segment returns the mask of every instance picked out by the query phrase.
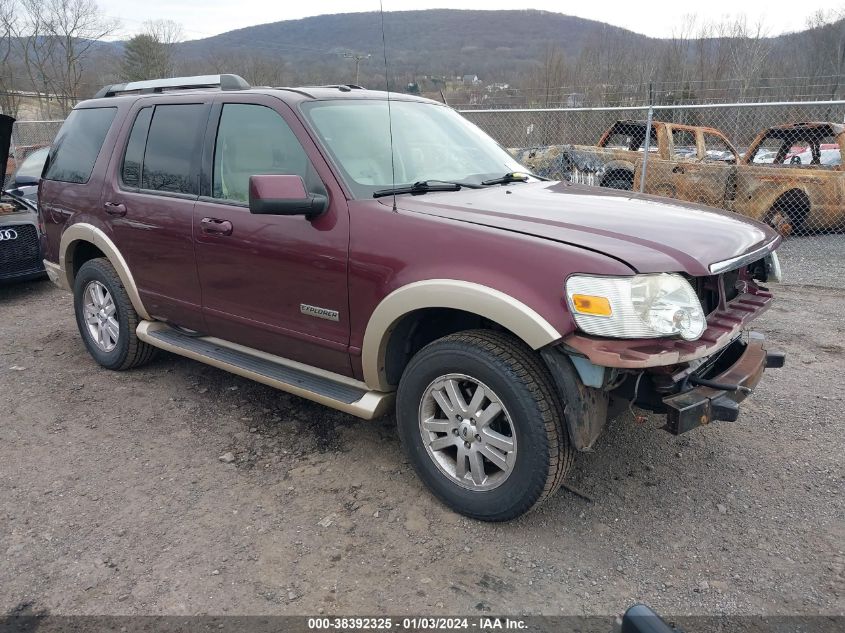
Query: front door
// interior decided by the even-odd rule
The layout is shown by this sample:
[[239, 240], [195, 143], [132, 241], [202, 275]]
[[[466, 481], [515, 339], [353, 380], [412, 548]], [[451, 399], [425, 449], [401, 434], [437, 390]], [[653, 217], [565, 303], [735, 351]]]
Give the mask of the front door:
[[[214, 336], [330, 371], [352, 375], [348, 353], [349, 327], [347, 280], [349, 224], [347, 200], [301, 125], [285, 103], [275, 97], [222, 95], [214, 107], [205, 146], [203, 162], [204, 191], [194, 210], [194, 237], [207, 332]], [[284, 216], [251, 214], [248, 205], [249, 176], [261, 174], [301, 175], [309, 192], [328, 195], [329, 209], [320, 217], [309, 221], [303, 216]]]

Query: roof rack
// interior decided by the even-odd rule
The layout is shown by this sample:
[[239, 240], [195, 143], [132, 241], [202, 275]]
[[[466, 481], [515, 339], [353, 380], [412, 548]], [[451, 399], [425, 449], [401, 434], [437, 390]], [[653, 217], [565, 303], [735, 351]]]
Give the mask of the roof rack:
[[304, 88], [332, 88], [337, 89], [343, 92], [347, 92], [353, 90], [367, 90], [362, 86], [354, 84], [332, 84], [330, 85], [315, 85], [301, 86]]
[[143, 94], [150, 93], [159, 93], [169, 90], [208, 88], [217, 87], [224, 91], [233, 90], [244, 90], [252, 88], [242, 77], [232, 74], [220, 74], [170, 78], [131, 82], [120, 84], [107, 85], [95, 94], [94, 98], [111, 97], [130, 92]]

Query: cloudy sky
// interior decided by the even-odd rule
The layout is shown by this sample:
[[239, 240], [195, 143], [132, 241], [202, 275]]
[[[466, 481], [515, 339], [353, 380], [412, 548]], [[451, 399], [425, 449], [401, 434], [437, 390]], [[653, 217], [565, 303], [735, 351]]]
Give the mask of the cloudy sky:
[[[495, 9], [531, 8], [553, 11], [606, 22], [652, 36], [663, 37], [671, 36], [689, 12], [695, 12], [700, 19], [713, 21], [741, 11], [753, 24], [762, 21], [768, 33], [773, 35], [802, 28], [807, 17], [818, 9], [827, 9], [843, 5], [842, 0], [807, 0], [787, 2], [783, 0], [714, 0], [694, 4], [677, 0], [643, 0], [639, 2], [612, 0], [597, 2], [563, 2], [559, 0], [529, 0], [517, 3], [506, 0], [384, 0], [385, 11], [433, 8]], [[122, 0], [97, 0], [102, 10], [109, 15], [121, 19], [123, 26], [122, 35], [130, 35], [140, 29], [145, 19], [170, 19], [182, 24], [187, 39], [196, 39], [252, 25], [323, 14], [379, 10], [378, 0], [315, 0], [295, 3], [288, 0], [147, 0], [141, 2]]]

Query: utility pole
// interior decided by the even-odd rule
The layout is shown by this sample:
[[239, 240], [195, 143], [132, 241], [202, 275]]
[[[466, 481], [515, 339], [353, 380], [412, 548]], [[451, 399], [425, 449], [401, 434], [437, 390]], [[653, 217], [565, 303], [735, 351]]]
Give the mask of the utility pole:
[[368, 54], [347, 52], [342, 55], [344, 58], [351, 59], [355, 59], [355, 85], [359, 85], [359, 70], [360, 62], [364, 60], [369, 59], [372, 55]]

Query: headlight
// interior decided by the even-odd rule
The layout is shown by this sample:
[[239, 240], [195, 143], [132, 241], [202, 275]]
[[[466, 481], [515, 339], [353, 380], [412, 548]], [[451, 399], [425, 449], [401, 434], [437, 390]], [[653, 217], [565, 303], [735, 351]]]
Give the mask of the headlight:
[[578, 275], [571, 276], [566, 283], [567, 300], [577, 326], [586, 333], [599, 336], [619, 338], [652, 338], [677, 335], [687, 340], [694, 340], [700, 337], [706, 327], [706, 318], [696, 293], [687, 280], [676, 274], [661, 273], [638, 275], [627, 277], [609, 277]]

